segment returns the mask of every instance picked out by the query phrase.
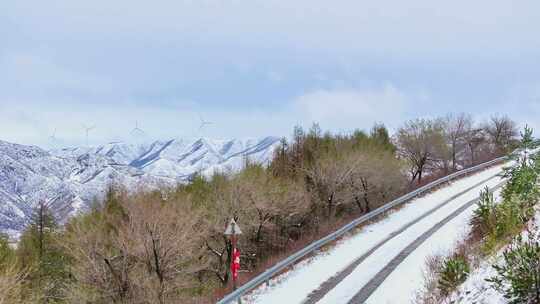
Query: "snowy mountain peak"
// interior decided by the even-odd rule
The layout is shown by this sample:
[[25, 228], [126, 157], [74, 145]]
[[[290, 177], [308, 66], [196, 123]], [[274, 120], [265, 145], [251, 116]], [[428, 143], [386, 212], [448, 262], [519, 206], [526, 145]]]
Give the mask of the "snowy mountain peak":
[[172, 186], [180, 182], [185, 182], [195, 173], [199, 172], [205, 175], [210, 175], [217, 171], [236, 171], [242, 167], [245, 157], [260, 163], [268, 163], [279, 141], [278, 137], [266, 137], [261, 139], [233, 140], [214, 140], [206, 138], [157, 140], [145, 143], [112, 142], [94, 147], [72, 147], [47, 151], [35, 146], [27, 146], [0, 141], [0, 232], [7, 232], [15, 235], [23, 229], [34, 206], [40, 200], [49, 200], [61, 221], [87, 205], [94, 199], [103, 195], [111, 183], [119, 183], [128, 189], [153, 188], [164, 186]]

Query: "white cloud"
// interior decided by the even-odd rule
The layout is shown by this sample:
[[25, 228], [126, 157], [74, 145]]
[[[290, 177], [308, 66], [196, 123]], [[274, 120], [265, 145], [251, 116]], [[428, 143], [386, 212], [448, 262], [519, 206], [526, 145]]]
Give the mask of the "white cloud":
[[375, 122], [383, 122], [394, 124], [404, 118], [407, 105], [409, 101], [405, 93], [390, 84], [380, 88], [356, 89], [316, 90], [305, 94], [297, 98], [294, 103], [295, 110], [304, 120], [318, 122], [323, 126], [327, 126], [336, 129], [368, 128]]

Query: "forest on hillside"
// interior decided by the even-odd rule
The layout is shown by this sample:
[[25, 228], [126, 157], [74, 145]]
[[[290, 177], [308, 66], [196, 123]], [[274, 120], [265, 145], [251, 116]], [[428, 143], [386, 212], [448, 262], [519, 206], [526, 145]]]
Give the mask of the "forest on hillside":
[[112, 184], [104, 201], [96, 201], [88, 212], [75, 216], [62, 227], [44, 202], [39, 204], [30, 223], [15, 246], [9, 245], [6, 236], [0, 237], [0, 303], [210, 303], [231, 289], [230, 271], [231, 241], [222, 234], [231, 217], [237, 221], [243, 231], [238, 244], [242, 254], [241, 280], [247, 280], [268, 265], [353, 218], [360, 216], [433, 179], [505, 154], [517, 145], [517, 124], [507, 116], [496, 115], [483, 122], [475, 121], [469, 114], [450, 114], [439, 118], [410, 120], [399, 127], [392, 136], [384, 124], [376, 124], [368, 132], [360, 130], [345, 134], [325, 133], [317, 123], [307, 130], [295, 126], [291, 138], [282, 140], [269, 164], [256, 164], [246, 158], [244, 169], [239, 172], [217, 172], [210, 178], [195, 174], [187, 184], [152, 192], [130, 193]]

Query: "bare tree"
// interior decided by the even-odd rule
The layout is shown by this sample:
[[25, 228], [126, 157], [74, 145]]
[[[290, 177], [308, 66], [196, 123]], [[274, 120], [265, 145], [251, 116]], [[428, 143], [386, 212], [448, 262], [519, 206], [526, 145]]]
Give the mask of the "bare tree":
[[410, 165], [411, 183], [418, 179], [419, 184], [427, 167], [436, 165], [440, 160], [440, 151], [445, 148], [445, 144], [442, 127], [440, 122], [435, 120], [421, 119], [417, 119], [406, 122], [397, 132], [397, 142], [399, 154], [408, 161]]
[[72, 260], [72, 274], [74, 279], [68, 296], [75, 303], [95, 302], [130, 303], [177, 303], [185, 294], [187, 289], [193, 287], [197, 272], [205, 266], [204, 260], [198, 260], [203, 254], [201, 221], [197, 213], [190, 210], [189, 205], [184, 202], [164, 202], [156, 195], [142, 195], [120, 200], [119, 204], [125, 215], [110, 223], [105, 222], [106, 214], [93, 214], [93, 218], [87, 217], [72, 221], [67, 227], [64, 242]]
[[100, 303], [99, 299], [103, 298], [113, 303], [124, 303], [127, 301], [122, 301], [124, 294], [122, 286], [126, 286], [122, 281], [123, 276], [119, 276], [112, 264], [118, 265], [123, 259], [112, 250], [108, 250], [111, 246], [110, 241], [103, 230], [104, 221], [98, 213], [94, 212], [90, 216], [83, 218], [75, 218], [67, 224], [65, 237], [63, 238], [62, 243], [73, 262], [71, 269], [71, 273], [74, 279], [68, 289], [67, 297], [74, 303]]
[[485, 125], [484, 129], [489, 137], [490, 141], [494, 146], [496, 153], [502, 153], [506, 151], [509, 146], [519, 133], [518, 132], [516, 123], [512, 120], [506, 115], [493, 115], [490, 119]]
[[152, 302], [163, 304], [176, 302], [175, 297], [179, 291], [192, 286], [193, 275], [205, 267], [196, 260], [203, 254], [202, 246], [199, 246], [202, 234], [201, 223], [196, 212], [190, 211], [188, 206], [180, 206], [174, 203], [164, 203], [154, 198], [147, 196], [143, 196], [125, 203], [128, 216], [127, 222], [121, 226], [115, 243], [118, 248], [123, 248], [133, 261], [133, 265], [129, 275], [131, 277], [132, 291], [137, 299], [146, 299]]
[[[244, 219], [244, 227], [254, 232], [252, 238], [257, 245], [262, 241], [264, 229], [271, 227], [276, 219], [285, 220], [297, 213], [304, 212], [308, 209], [308, 198], [302, 186], [291, 180], [286, 180], [278, 179], [266, 173], [261, 166], [255, 166], [244, 171], [236, 180], [240, 189], [238, 198], [242, 203], [243, 208], [247, 213]], [[252, 217], [252, 220], [247, 219]]]
[[472, 165], [476, 164], [478, 151], [486, 141], [486, 138], [484, 134], [484, 129], [473, 126], [469, 126], [471, 127], [466, 130], [464, 139], [467, 146], [469, 157], [470, 164]]
[[338, 196], [340, 192], [346, 189], [346, 184], [350, 176], [355, 170], [358, 165], [358, 160], [351, 162], [345, 160], [345, 158], [327, 156], [317, 159], [311, 168], [306, 168], [305, 171], [307, 186], [309, 190], [318, 200], [326, 205], [327, 213], [327, 217], [329, 218], [334, 214], [335, 208], [339, 203], [344, 203], [339, 201]]
[[451, 167], [453, 171], [457, 170], [458, 164], [458, 157], [460, 153], [466, 150], [467, 146], [467, 140], [466, 142], [467, 133], [472, 127], [474, 123], [472, 118], [469, 114], [461, 113], [456, 115], [450, 114], [446, 116], [443, 120], [444, 131], [446, 139], [449, 145], [450, 159], [451, 163]]
[[349, 177], [348, 184], [349, 187], [345, 193], [351, 197], [347, 198], [352, 201], [358, 208], [362, 212], [366, 213], [379, 206], [385, 203], [403, 189], [404, 181], [406, 184], [406, 177], [401, 174], [401, 166], [399, 162], [391, 152], [376, 149], [369, 151], [365, 151], [355, 154], [353, 157], [359, 160], [359, 164]]

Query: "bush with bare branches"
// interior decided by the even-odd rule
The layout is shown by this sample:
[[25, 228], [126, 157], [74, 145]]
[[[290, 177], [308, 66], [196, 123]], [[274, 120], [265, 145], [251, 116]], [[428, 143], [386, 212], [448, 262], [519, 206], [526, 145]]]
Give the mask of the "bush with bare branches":
[[[74, 220], [67, 226], [64, 243], [73, 261], [71, 270], [74, 278], [70, 291], [70, 302], [83, 303], [177, 303], [182, 297], [189, 298], [195, 288], [196, 273], [205, 266], [199, 261], [204, 249], [198, 244], [204, 230], [202, 219], [196, 212], [190, 210], [189, 205], [184, 202], [165, 202], [157, 195], [141, 195], [133, 197], [118, 197], [116, 202], [110, 202], [118, 205], [113, 208], [109, 206], [85, 216]], [[103, 211], [108, 209], [121, 210], [121, 216], [112, 216]], [[113, 229], [106, 229], [108, 223]]]

